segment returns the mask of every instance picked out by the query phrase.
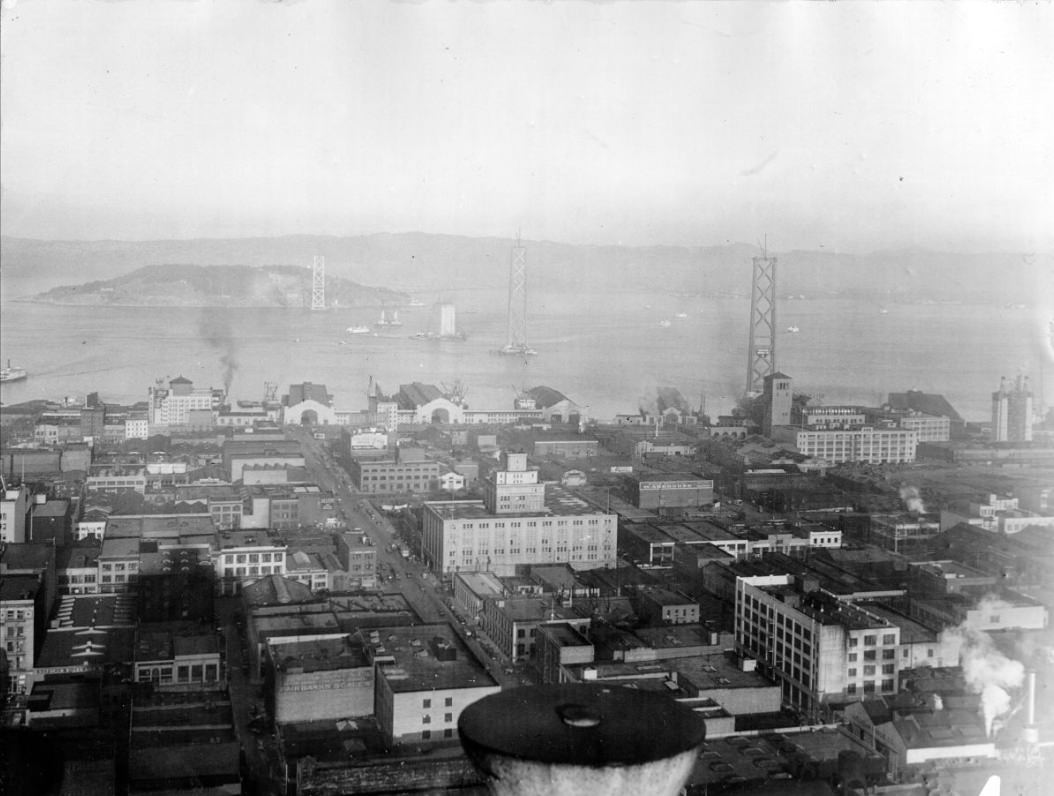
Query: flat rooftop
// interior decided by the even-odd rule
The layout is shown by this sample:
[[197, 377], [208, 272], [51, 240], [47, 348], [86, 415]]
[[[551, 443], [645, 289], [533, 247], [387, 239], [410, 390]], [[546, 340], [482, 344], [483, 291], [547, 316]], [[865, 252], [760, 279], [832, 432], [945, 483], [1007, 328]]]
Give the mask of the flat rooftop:
[[[434, 624], [403, 627], [385, 627], [372, 632], [362, 631], [369, 646], [373, 647], [375, 656], [392, 656], [396, 662], [378, 667], [378, 675], [384, 677], [394, 692], [409, 692], [445, 689], [499, 688], [498, 684], [463, 643], [448, 624]], [[441, 660], [435, 656], [434, 647], [436, 643], [453, 652], [454, 660]]]
[[271, 535], [264, 530], [231, 530], [218, 533], [218, 545], [220, 550], [236, 548], [267, 547], [276, 547], [285, 548], [286, 544], [277, 534]]
[[157, 515], [133, 515], [109, 516], [106, 522], [105, 539], [108, 540], [120, 537], [142, 537], [151, 536], [174, 537], [193, 535], [213, 534], [216, 530], [210, 513], [187, 514]]
[[628, 524], [619, 529], [622, 532], [634, 536], [643, 541], [652, 544], [664, 544], [673, 545], [675, 540], [657, 527], [647, 524]]
[[594, 646], [583, 635], [568, 624], [564, 623], [549, 623], [539, 628], [539, 633], [543, 633], [554, 643], [561, 648], [568, 647], [590, 647]]
[[495, 515], [488, 512], [482, 501], [430, 502], [425, 504], [443, 519], [487, 519], [491, 518], [506, 519], [538, 517], [596, 515], [605, 513], [589, 504], [561, 487], [546, 483], [545, 510], [536, 512], [518, 512]]
[[[685, 624], [660, 627], [644, 627], [635, 629], [632, 633], [647, 646], [656, 649], [675, 647], [681, 647], [712, 646], [710, 640], [711, 630], [700, 624]], [[717, 632], [716, 627], [713, 632]]]
[[499, 596], [505, 593], [505, 587], [501, 580], [489, 572], [460, 572], [455, 575], [456, 579], [461, 580], [469, 590], [478, 596]]
[[272, 640], [269, 644], [276, 670], [285, 672], [290, 674], [342, 669], [362, 668], [372, 666], [361, 644], [353, 642], [347, 635], [337, 638], [316, 639], [284, 643]]
[[115, 595], [62, 595], [56, 614], [50, 625], [51, 629], [78, 628], [97, 628], [117, 626], [132, 626], [136, 625], [135, 600], [131, 595], [123, 594]]
[[0, 581], [0, 600], [6, 601], [33, 600], [41, 587], [41, 584], [36, 576], [28, 575], [5, 575]]

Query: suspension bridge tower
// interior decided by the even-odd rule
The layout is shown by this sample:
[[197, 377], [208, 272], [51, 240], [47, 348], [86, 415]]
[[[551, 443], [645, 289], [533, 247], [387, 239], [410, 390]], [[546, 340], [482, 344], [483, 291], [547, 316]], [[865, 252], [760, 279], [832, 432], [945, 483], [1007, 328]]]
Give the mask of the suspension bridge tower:
[[315, 311], [326, 309], [325, 290], [325, 258], [322, 256], [313, 256], [312, 277], [311, 310]]
[[776, 282], [777, 258], [767, 256], [767, 244], [762, 251], [762, 256], [753, 258], [753, 269], [746, 385], [746, 394], [755, 395], [762, 393], [764, 377], [776, 372], [776, 346], [777, 336], [776, 301]]
[[527, 343], [526, 318], [527, 294], [526, 283], [527, 279], [526, 250], [518, 234], [516, 243], [511, 250], [509, 275], [507, 341], [506, 345], [499, 352], [503, 354], [528, 356], [537, 353]]

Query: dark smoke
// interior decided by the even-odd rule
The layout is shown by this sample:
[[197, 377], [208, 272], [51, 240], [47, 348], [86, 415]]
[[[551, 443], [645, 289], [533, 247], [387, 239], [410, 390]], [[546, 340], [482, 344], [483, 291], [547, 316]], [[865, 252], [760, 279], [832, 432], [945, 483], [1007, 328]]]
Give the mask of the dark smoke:
[[236, 343], [231, 330], [229, 319], [221, 310], [207, 309], [203, 311], [199, 325], [199, 333], [212, 349], [220, 353], [220, 362], [223, 368], [223, 384], [225, 396], [229, 394], [234, 375], [238, 369], [237, 350]]

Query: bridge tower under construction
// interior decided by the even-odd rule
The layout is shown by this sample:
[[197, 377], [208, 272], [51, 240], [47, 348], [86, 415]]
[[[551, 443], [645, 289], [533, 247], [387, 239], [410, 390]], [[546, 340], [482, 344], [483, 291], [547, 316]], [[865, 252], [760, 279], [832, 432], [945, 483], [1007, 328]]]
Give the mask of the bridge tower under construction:
[[325, 290], [325, 258], [322, 256], [313, 256], [312, 278], [311, 309], [316, 311], [326, 309]]
[[777, 327], [776, 309], [777, 303], [776, 284], [777, 258], [768, 256], [766, 246], [762, 252], [762, 256], [753, 258], [753, 269], [746, 385], [746, 394], [755, 395], [762, 393], [765, 377], [776, 372], [776, 357]]

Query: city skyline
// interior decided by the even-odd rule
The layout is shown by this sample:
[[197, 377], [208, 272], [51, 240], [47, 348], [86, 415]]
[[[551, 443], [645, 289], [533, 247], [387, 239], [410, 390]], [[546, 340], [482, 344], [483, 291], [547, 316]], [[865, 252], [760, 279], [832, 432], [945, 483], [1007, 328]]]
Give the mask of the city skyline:
[[4, 223], [7, 235], [62, 239], [153, 239], [308, 233], [347, 235], [409, 230], [470, 235], [506, 235], [521, 227], [534, 239], [633, 245], [753, 242], [765, 231], [784, 248], [856, 251], [903, 247], [961, 250], [1054, 250], [1054, 159], [1046, 145], [1052, 124], [1042, 111], [1054, 57], [1043, 45], [1054, 32], [1054, 11], [1048, 6], [911, 4], [623, 4], [362, 5], [233, 3], [212, 7], [159, 2], [144, 4], [3, 5]]

